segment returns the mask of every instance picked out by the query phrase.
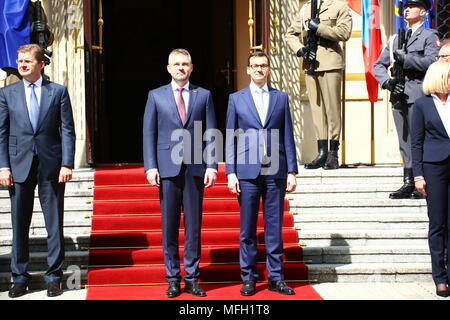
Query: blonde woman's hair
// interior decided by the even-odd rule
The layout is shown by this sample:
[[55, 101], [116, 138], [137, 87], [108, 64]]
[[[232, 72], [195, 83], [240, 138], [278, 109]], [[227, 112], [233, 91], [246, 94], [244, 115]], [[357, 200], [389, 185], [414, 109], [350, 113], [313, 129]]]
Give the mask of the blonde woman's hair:
[[423, 91], [426, 95], [440, 93], [448, 93], [449, 89], [450, 79], [449, 80], [450, 72], [450, 63], [443, 61], [438, 61], [431, 64], [428, 69], [425, 76], [423, 83]]

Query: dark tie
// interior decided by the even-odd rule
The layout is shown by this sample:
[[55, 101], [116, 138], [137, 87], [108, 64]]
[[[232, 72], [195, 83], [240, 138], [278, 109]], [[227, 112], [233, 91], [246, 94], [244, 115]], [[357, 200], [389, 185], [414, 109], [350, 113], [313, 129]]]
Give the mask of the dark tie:
[[406, 44], [407, 44], [412, 34], [412, 29], [409, 29], [406, 34], [406, 38], [405, 40]]
[[37, 97], [34, 88], [37, 86], [33, 83], [32, 82], [29, 86], [31, 89], [30, 99], [29, 112], [30, 121], [32, 125], [34, 131], [36, 131], [38, 121], [39, 117], [39, 105]]
[[185, 103], [182, 94], [182, 92], [184, 88], [177, 88], [178, 91], [177, 106], [179, 114], [182, 124], [184, 124], [186, 120], [186, 112]]

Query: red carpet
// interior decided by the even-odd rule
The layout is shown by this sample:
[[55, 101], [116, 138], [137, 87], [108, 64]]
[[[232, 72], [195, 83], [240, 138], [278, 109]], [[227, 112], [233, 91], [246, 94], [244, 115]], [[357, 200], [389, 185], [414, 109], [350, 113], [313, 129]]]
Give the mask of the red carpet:
[[[165, 272], [162, 252], [161, 225], [158, 188], [148, 186], [142, 166], [97, 168], [95, 175], [94, 205], [89, 256], [88, 283], [87, 300], [155, 300], [166, 299], [166, 289]], [[206, 300], [239, 300], [244, 299], [239, 292], [241, 285], [239, 262], [239, 207], [236, 197], [230, 194], [226, 186], [226, 178], [223, 164], [219, 168], [218, 185], [205, 191], [202, 229], [201, 284], [207, 292]], [[265, 252], [262, 213], [258, 221], [258, 269], [260, 276], [256, 294], [248, 299], [253, 300], [316, 300], [321, 298], [306, 281], [308, 277], [307, 268], [303, 262], [302, 249], [298, 244], [297, 232], [294, 228], [294, 218], [289, 212], [287, 199], [283, 226], [284, 256], [285, 263], [284, 268], [285, 280], [297, 291], [295, 296], [285, 296], [267, 290], [267, 271], [265, 267]], [[180, 240], [180, 255], [182, 258], [184, 240], [183, 221], [181, 221]], [[178, 299], [198, 300], [193, 295], [183, 293]]]

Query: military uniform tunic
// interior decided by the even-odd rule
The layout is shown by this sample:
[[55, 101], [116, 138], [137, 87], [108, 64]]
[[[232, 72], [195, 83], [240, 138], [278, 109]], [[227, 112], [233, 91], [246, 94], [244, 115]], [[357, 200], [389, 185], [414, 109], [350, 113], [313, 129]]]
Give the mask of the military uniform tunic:
[[[347, 2], [342, 0], [318, 0], [318, 8], [320, 23], [316, 33], [319, 38], [316, 56], [317, 66], [315, 74], [311, 76], [306, 75], [306, 86], [311, 107], [316, 136], [318, 140], [339, 140], [341, 128], [341, 94], [342, 70], [345, 64], [343, 51], [339, 43], [341, 41], [347, 41], [350, 37], [352, 29], [352, 20]], [[311, 15], [311, 1], [308, 1], [301, 9], [288, 29], [286, 35], [286, 41], [289, 46], [295, 53], [306, 45], [303, 41], [303, 37], [306, 36], [308, 29], [307, 25]], [[302, 65], [304, 70], [308, 69], [309, 63], [305, 58]]]
[[[436, 59], [439, 49], [439, 39], [436, 30], [426, 28], [422, 25], [412, 34], [407, 43], [406, 48], [407, 53], [405, 57], [404, 67], [405, 79], [405, 88], [404, 92], [407, 97], [407, 104], [401, 109], [393, 109], [393, 115], [398, 135], [400, 151], [405, 168], [412, 168], [411, 145], [410, 131], [411, 127], [412, 108], [414, 101], [423, 96], [422, 85], [423, 79], [428, 68]], [[393, 61], [393, 53], [398, 47], [398, 37], [395, 35], [389, 42], [374, 65], [374, 75], [381, 86], [391, 77], [387, 70]]]

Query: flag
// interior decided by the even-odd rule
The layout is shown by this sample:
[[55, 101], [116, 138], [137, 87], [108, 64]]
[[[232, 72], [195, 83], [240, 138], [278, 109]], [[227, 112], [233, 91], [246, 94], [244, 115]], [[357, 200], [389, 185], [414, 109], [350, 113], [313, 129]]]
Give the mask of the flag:
[[[426, 15], [424, 19], [424, 27], [429, 28], [433, 28], [433, 25], [435, 17], [435, 10], [434, 12], [435, 4], [435, 0], [431, 0], [433, 1], [430, 1], [431, 5], [430, 9], [428, 10]], [[397, 30], [402, 26], [403, 28], [407, 28], [407, 21], [401, 18], [401, 14], [399, 11], [399, 4], [400, 0], [395, 0], [395, 9], [394, 7], [395, 13], [395, 20], [396, 30]], [[402, 1], [405, 2], [405, 0]]]
[[378, 101], [378, 83], [374, 75], [373, 66], [376, 61], [379, 57], [382, 49], [382, 44], [380, 28], [380, 12], [379, 0], [362, 0], [362, 35], [363, 55], [366, 78], [366, 83], [369, 99], [372, 104]]
[[24, 44], [28, 44], [30, 41], [30, 28], [29, 5], [29, 0], [0, 0], [0, 68], [8, 67], [17, 68], [17, 51], [20, 46]]
[[354, 11], [360, 15], [361, 15], [361, 0], [347, 0], [349, 7]]

